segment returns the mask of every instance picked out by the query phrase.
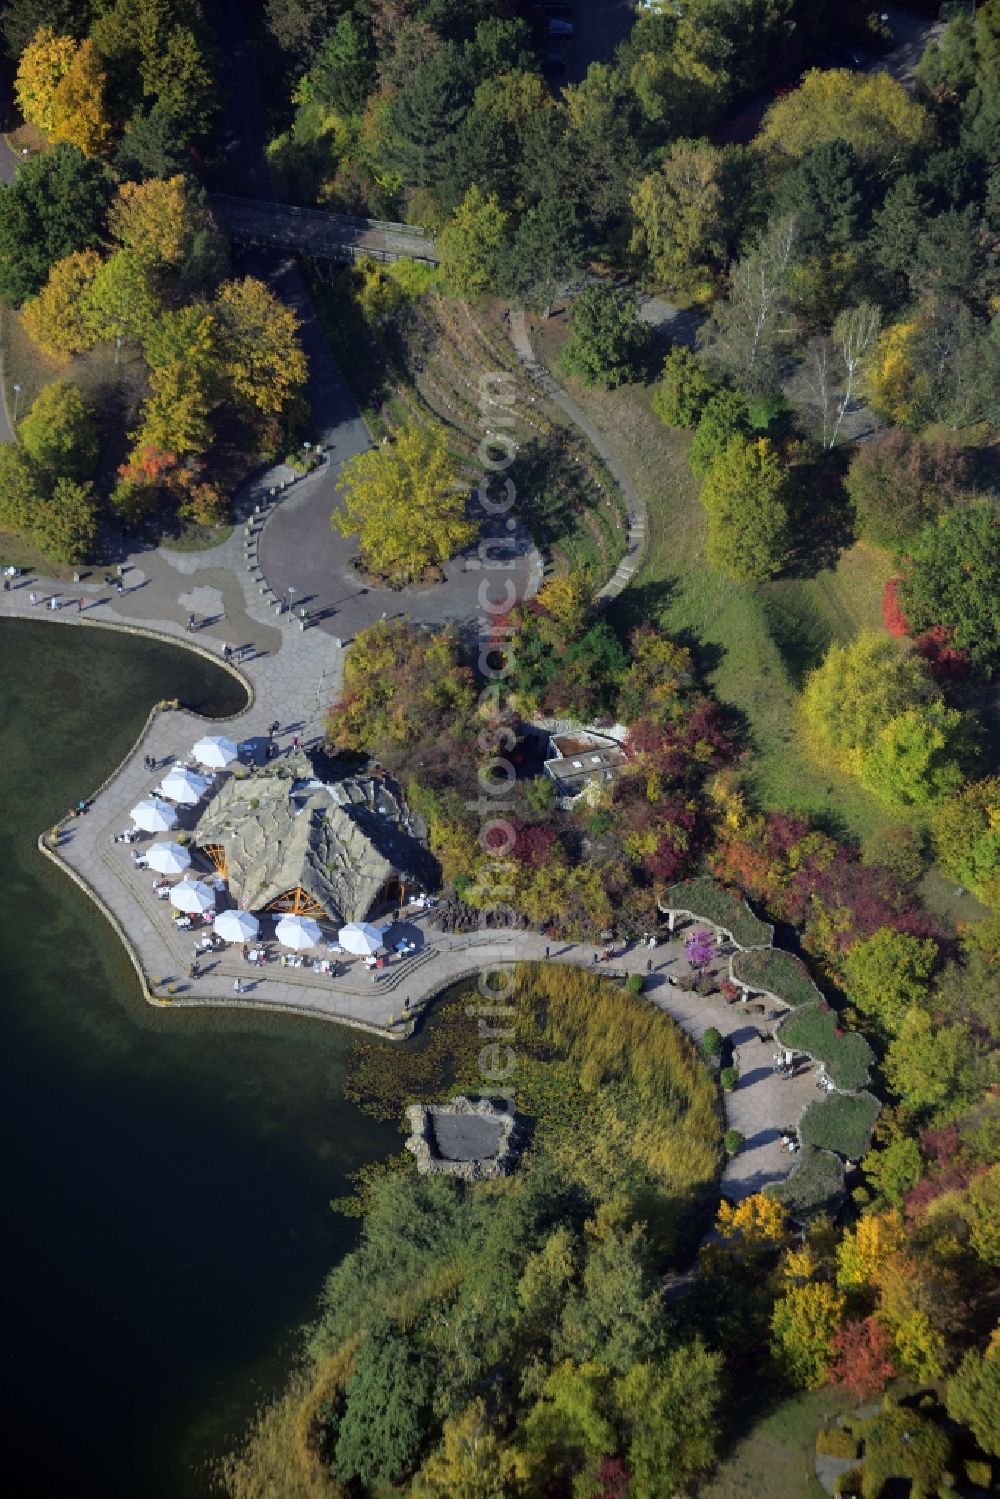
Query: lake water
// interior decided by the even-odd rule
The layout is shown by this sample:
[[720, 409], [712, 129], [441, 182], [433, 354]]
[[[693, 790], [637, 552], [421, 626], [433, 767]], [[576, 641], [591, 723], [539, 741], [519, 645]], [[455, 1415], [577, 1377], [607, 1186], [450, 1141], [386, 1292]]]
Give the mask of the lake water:
[[206, 714], [239, 711], [231, 678], [183, 651], [107, 632], [5, 620], [0, 625], [0, 1098], [5, 1279], [3, 1357], [7, 1367], [5, 1490], [18, 1499], [97, 1493], [107, 1499], [194, 1499], [211, 1491], [207, 1465], [243, 1428], [255, 1405], [284, 1381], [302, 1324], [312, 1316], [324, 1273], [354, 1241], [357, 1225], [330, 1212], [329, 1199], [348, 1191], [347, 1172], [400, 1147], [398, 1129], [370, 1121], [341, 1099], [350, 1033], [304, 1020], [156, 1012], [144, 1004], [120, 946], [95, 906], [35, 850], [36, 834], [97, 785], [130, 748], [153, 701], [174, 697]]

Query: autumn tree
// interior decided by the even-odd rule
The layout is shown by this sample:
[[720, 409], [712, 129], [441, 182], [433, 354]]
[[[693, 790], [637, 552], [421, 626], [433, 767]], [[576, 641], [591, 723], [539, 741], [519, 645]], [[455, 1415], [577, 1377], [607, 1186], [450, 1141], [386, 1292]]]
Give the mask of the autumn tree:
[[471, 301], [484, 294], [496, 284], [509, 216], [501, 207], [495, 193], [484, 194], [474, 183], [436, 239], [442, 272], [450, 290], [456, 295]]
[[936, 809], [930, 826], [936, 855], [946, 873], [978, 893], [993, 906], [1000, 906], [1000, 779], [992, 777], [972, 782]]
[[143, 183], [125, 182], [121, 184], [109, 210], [108, 230], [123, 248], [133, 252], [145, 266], [178, 269], [190, 252], [192, 241], [198, 231], [211, 225], [211, 219], [204, 207], [197, 203], [188, 180], [178, 173], [167, 180], [152, 179]]
[[50, 27], [41, 28], [21, 55], [14, 84], [15, 99], [25, 120], [49, 134], [53, 132], [59, 116], [56, 100], [58, 87], [69, 71], [77, 51], [77, 44], [72, 36], [54, 34]]
[[634, 225], [630, 249], [644, 258], [657, 282], [669, 289], [701, 301], [711, 293], [714, 273], [722, 267], [726, 244], [725, 200], [722, 152], [707, 142], [682, 139], [672, 144], [657, 171], [641, 179], [632, 196], [631, 208]]
[[897, 1036], [888, 1049], [884, 1063], [885, 1076], [889, 1086], [908, 1108], [918, 1112], [940, 1110], [957, 1103], [971, 1102], [977, 1085], [976, 1060], [966, 1027], [959, 1025], [941, 1025], [924, 1009], [910, 1008], [901, 1022]]
[[702, 486], [700, 498], [708, 514], [709, 528], [706, 555], [712, 566], [737, 581], [761, 581], [776, 574], [786, 561], [789, 547], [788, 522], [788, 469], [766, 437], [751, 441], [734, 438], [711, 466]]
[[628, 1436], [629, 1495], [634, 1499], [658, 1499], [666, 1492], [680, 1492], [711, 1467], [714, 1455], [713, 1431], [722, 1400], [722, 1355], [697, 1343], [672, 1349], [663, 1361], [635, 1363], [615, 1384], [615, 1396]]
[[467, 491], [461, 483], [442, 428], [410, 424], [399, 429], [392, 442], [353, 457], [343, 468], [337, 487], [343, 496], [343, 509], [335, 511], [331, 522], [342, 535], [358, 535], [363, 565], [396, 581], [416, 581], [432, 566], [440, 566], [472, 540], [476, 527], [467, 517]]
[[459, 1416], [445, 1421], [440, 1444], [426, 1460], [413, 1480], [411, 1491], [413, 1499], [507, 1499], [511, 1455], [505, 1452], [498, 1439], [495, 1426], [481, 1397], [474, 1400]]
[[68, 477], [60, 477], [55, 482], [50, 495], [39, 502], [32, 519], [31, 534], [33, 540], [47, 555], [64, 564], [72, 564], [84, 561], [92, 555], [97, 536], [97, 507], [92, 485], [88, 483], [79, 483]]
[[75, 146], [86, 156], [99, 156], [106, 153], [111, 143], [112, 129], [106, 110], [107, 77], [93, 42], [86, 38], [75, 52], [69, 67], [56, 88], [52, 105], [53, 123], [49, 131], [53, 140]]
[[835, 1354], [834, 1337], [842, 1321], [846, 1302], [843, 1294], [827, 1283], [819, 1281], [793, 1287], [775, 1303], [771, 1319], [771, 1351], [778, 1369], [793, 1386], [808, 1389], [818, 1388], [826, 1379]]
[[834, 1357], [828, 1372], [829, 1383], [845, 1387], [858, 1401], [866, 1401], [881, 1393], [898, 1372], [892, 1357], [893, 1347], [891, 1337], [874, 1316], [862, 1320], [844, 1323], [834, 1334], [832, 1342]]
[[243, 280], [227, 282], [220, 289], [214, 308], [217, 324], [222, 373], [229, 383], [238, 405], [264, 416], [280, 416], [305, 383], [308, 364], [299, 337], [300, 322], [294, 311], [279, 300], [263, 281], [248, 277]]
[[51, 476], [52, 481], [60, 477], [80, 481], [92, 478], [98, 457], [98, 440], [93, 420], [77, 384], [59, 381], [51, 383], [43, 388], [19, 424], [18, 435], [26, 451], [42, 472]]
[[151, 447], [183, 453], [202, 453], [213, 440], [212, 412], [219, 399], [221, 386], [215, 317], [201, 306], [195, 304], [162, 314], [149, 331], [143, 348], [150, 366], [150, 396], [143, 408], [141, 428], [133, 435], [137, 447]]
[[55, 263], [50, 269], [46, 283], [35, 297], [26, 302], [22, 311], [23, 326], [35, 342], [48, 354], [66, 358], [92, 346], [97, 339], [85, 314], [86, 299], [103, 258], [95, 251], [86, 250], [74, 253]]
[[803, 713], [812, 744], [824, 758], [857, 775], [862, 773], [866, 756], [875, 748], [880, 732], [903, 712], [924, 706], [939, 696], [925, 663], [911, 651], [892, 639], [864, 631], [847, 645], [831, 645], [823, 664], [807, 677], [803, 697]]
[[854, 1228], [846, 1232], [837, 1247], [837, 1284], [844, 1290], [861, 1291], [875, 1286], [888, 1260], [905, 1245], [906, 1235], [902, 1219], [898, 1212], [891, 1210], [886, 1212], [866, 1214], [860, 1218]]
[[689, 463], [695, 475], [704, 479], [715, 462], [735, 438], [748, 439], [752, 436], [749, 403], [739, 391], [723, 388], [709, 395], [701, 411], [689, 453]]
[[861, 781], [885, 803], [903, 808], [929, 805], [953, 794], [965, 781], [965, 767], [974, 760], [977, 736], [976, 727], [971, 717], [935, 698], [925, 703], [905, 709], [880, 728], [874, 742], [863, 758], [860, 770]]
[[906, 158], [917, 149], [928, 145], [933, 137], [933, 125], [927, 112], [889, 72], [856, 73], [841, 69], [809, 70], [798, 88], [775, 101], [765, 117], [756, 142], [759, 150], [780, 160], [798, 160], [819, 145], [839, 139], [851, 147], [860, 162], [885, 168], [895, 159]]

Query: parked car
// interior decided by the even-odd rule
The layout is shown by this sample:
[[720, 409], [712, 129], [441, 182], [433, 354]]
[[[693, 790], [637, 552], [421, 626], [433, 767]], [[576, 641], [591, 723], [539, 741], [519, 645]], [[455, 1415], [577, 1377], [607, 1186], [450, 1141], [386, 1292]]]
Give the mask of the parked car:
[[565, 20], [555, 19], [551, 19], [548, 24], [548, 31], [550, 36], [555, 37], [572, 37], [574, 34], [574, 27], [572, 23]]
[[571, 0], [539, 0], [540, 8], [545, 11], [549, 12], [572, 13], [574, 7]]
[[547, 74], [555, 74], [567, 72], [567, 65], [565, 59], [557, 52], [547, 52], [544, 56], [542, 66], [542, 71]]

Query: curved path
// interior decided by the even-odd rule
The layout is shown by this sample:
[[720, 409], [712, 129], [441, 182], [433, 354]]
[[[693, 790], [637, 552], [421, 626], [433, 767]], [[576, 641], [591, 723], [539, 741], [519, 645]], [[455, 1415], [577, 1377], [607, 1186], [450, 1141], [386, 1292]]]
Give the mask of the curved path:
[[629, 584], [642, 562], [646, 544], [647, 524], [647, 509], [624, 469], [616, 452], [568, 393], [557, 383], [536, 357], [530, 340], [525, 313], [521, 310], [511, 310], [509, 324], [510, 338], [516, 353], [529, 374], [539, 385], [549, 399], [559, 406], [575, 425], [581, 430], [598, 453], [619, 487], [628, 507], [629, 531], [626, 554], [615, 573], [595, 596], [596, 602], [607, 603], [619, 596]]

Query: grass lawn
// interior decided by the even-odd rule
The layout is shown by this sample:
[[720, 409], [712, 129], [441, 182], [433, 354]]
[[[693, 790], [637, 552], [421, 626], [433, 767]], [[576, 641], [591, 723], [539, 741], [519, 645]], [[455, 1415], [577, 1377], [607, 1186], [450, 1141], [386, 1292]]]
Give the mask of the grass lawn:
[[818, 767], [801, 745], [797, 724], [801, 681], [833, 641], [846, 641], [864, 627], [881, 628], [881, 591], [890, 569], [887, 557], [867, 547], [854, 546], [839, 557], [835, 566], [806, 579], [790, 578], [762, 585], [736, 584], [710, 569], [702, 558], [707, 524], [687, 461], [690, 434], [665, 427], [652, 410], [649, 390], [636, 384], [611, 392], [567, 382], [554, 360], [566, 331], [562, 317], [532, 328], [536, 351], [613, 443], [649, 513], [648, 552], [632, 586], [612, 606], [608, 617], [622, 631], [650, 618], [693, 650], [697, 664], [719, 698], [742, 718], [754, 748], [749, 776], [753, 793], [762, 808], [804, 811], [835, 832], [861, 837], [890, 819], [882, 807], [852, 780]]
[[[74, 568], [53, 562], [28, 541], [12, 533], [0, 531], [0, 567], [14, 566], [33, 573], [38, 572], [47, 577], [66, 582], [72, 578]], [[85, 567], [84, 572], [91, 570]]]
[[165, 536], [162, 544], [166, 550], [189, 553], [205, 551], [221, 545], [229, 539], [235, 529], [231, 523], [212, 527], [187, 523], [175, 534]]
[[[72, 362], [58, 360], [42, 352], [23, 329], [20, 318], [7, 307], [3, 305], [0, 314], [4, 360], [4, 374], [5, 394], [10, 421], [14, 423], [16, 403], [18, 420], [24, 416], [43, 387], [56, 380], [66, 378]], [[15, 401], [14, 383], [20, 384], [21, 390]]]
[[752, 1430], [738, 1441], [720, 1465], [712, 1479], [698, 1488], [699, 1499], [822, 1499], [823, 1491], [815, 1477], [814, 1460], [816, 1433], [823, 1422], [851, 1409], [857, 1402], [845, 1392], [827, 1388], [786, 1399], [755, 1423]]

